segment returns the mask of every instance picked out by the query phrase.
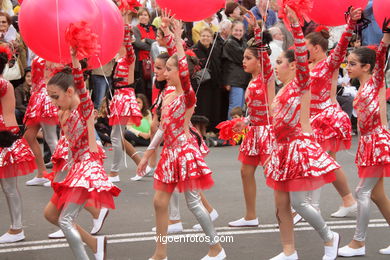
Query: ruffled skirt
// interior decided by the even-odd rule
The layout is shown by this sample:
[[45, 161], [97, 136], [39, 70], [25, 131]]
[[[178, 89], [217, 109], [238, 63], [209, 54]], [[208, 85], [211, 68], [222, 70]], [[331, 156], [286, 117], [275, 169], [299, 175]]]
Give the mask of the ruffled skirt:
[[126, 125], [129, 123], [137, 125], [140, 125], [142, 119], [142, 115], [139, 108], [138, 104], [136, 100], [135, 93], [133, 88], [126, 88], [115, 90], [115, 94], [112, 99], [110, 103], [109, 110], [110, 108], [109, 123], [111, 125]]
[[264, 126], [249, 126], [247, 134], [245, 136], [241, 145], [238, 159], [244, 164], [253, 165], [253, 166], [264, 165], [268, 159], [273, 149], [274, 137], [271, 124]]
[[35, 158], [31, 150], [24, 138], [15, 141], [11, 147], [4, 148], [0, 148], [0, 179], [14, 177], [26, 175], [33, 172], [36, 168]]
[[351, 125], [351, 121], [347, 113], [345, 113], [336, 103], [311, 118], [311, 125], [313, 130], [313, 134], [316, 140], [325, 151], [337, 152], [341, 150], [346, 150], [350, 149], [352, 137], [351, 136], [352, 129]]
[[161, 158], [155, 171], [154, 178], [154, 188], [157, 190], [162, 190], [168, 192], [173, 192], [176, 187], [179, 192], [191, 190], [202, 190], [210, 188], [213, 186], [214, 182], [211, 176], [212, 171], [207, 166], [200, 151], [199, 147], [194, 138], [190, 138], [186, 140], [177, 140], [176, 144], [172, 147], [168, 147], [164, 144], [161, 154]]
[[114, 209], [115, 205], [113, 197], [118, 196], [121, 190], [110, 182], [103, 167], [102, 160], [102, 155], [100, 152], [94, 153], [88, 151], [74, 161], [64, 181], [57, 183], [58, 182], [51, 183], [55, 193], [51, 200], [57, 207], [59, 209], [68, 203], [84, 204], [98, 208], [102, 208], [102, 207]]
[[41, 89], [33, 93], [30, 98], [26, 111], [24, 118], [24, 122], [27, 126], [32, 125], [37, 125], [41, 123], [44, 123], [52, 125], [56, 125], [59, 123], [58, 118], [58, 109], [53, 104], [50, 98], [47, 93], [46, 87], [42, 87]]
[[274, 189], [288, 192], [293, 191], [306, 191], [318, 189], [325, 184], [335, 181], [336, 178], [333, 170], [339, 169], [340, 165], [322, 149], [320, 145], [308, 134], [301, 134], [301, 136], [296, 137], [289, 142], [283, 143], [277, 141], [276, 146], [271, 155], [270, 160], [265, 170], [266, 182], [268, 186]]
[[358, 168], [358, 174], [360, 178], [385, 177], [390, 177], [390, 134], [389, 130], [381, 127], [374, 133], [360, 136], [358, 147], [355, 159], [355, 162]]

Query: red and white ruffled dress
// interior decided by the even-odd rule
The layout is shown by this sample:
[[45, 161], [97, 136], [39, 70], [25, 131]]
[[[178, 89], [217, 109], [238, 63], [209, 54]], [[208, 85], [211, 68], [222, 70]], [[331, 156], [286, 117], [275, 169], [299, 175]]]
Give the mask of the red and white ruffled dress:
[[360, 137], [355, 162], [358, 168], [358, 174], [360, 178], [385, 177], [390, 177], [390, 133], [387, 126], [382, 124], [380, 116], [379, 95], [380, 90], [384, 87], [384, 70], [386, 54], [388, 47], [384, 42], [381, 42], [377, 51], [376, 64], [371, 78], [365, 85], [360, 87], [357, 95], [354, 101], [354, 107], [357, 112]]
[[125, 38], [126, 56], [118, 60], [114, 75], [114, 87], [115, 91], [109, 107], [110, 113], [108, 116], [110, 125], [126, 125], [129, 123], [137, 125], [140, 125], [142, 119], [142, 115], [136, 100], [135, 91], [134, 87], [128, 86], [128, 81], [129, 67], [135, 61], [134, 51], [130, 41], [130, 27], [126, 25], [125, 28]]
[[185, 125], [185, 114], [187, 110], [193, 107], [196, 103], [196, 96], [191, 86], [186, 58], [179, 59], [179, 70], [181, 83], [184, 93], [172, 100], [169, 104], [163, 105], [162, 114], [161, 126], [164, 132], [163, 140], [164, 144], [161, 154], [161, 158], [154, 173], [154, 189], [161, 190], [168, 192], [173, 192], [176, 187], [179, 192], [191, 190], [201, 190], [209, 188], [214, 184], [211, 175], [211, 171], [206, 164], [200, 151], [197, 141], [190, 133], [189, 129]]
[[321, 147], [310, 133], [304, 133], [301, 128], [300, 121], [301, 98], [304, 93], [309, 90], [309, 71], [307, 61], [307, 52], [301, 28], [293, 26], [292, 29], [295, 41], [297, 62], [297, 75], [294, 80], [284, 87], [275, 98], [271, 108], [273, 115], [273, 124], [276, 143], [271, 155], [270, 160], [265, 169], [266, 182], [268, 186], [274, 189], [287, 192], [294, 191], [305, 191], [314, 190], [322, 186], [335, 180], [335, 175], [333, 171], [340, 167]]
[[[260, 61], [263, 68], [263, 73], [259, 74], [257, 78], [251, 80], [246, 91], [246, 102], [247, 104], [250, 123], [248, 130], [240, 146], [240, 151], [238, 159], [244, 164], [253, 165], [253, 166], [264, 165], [272, 152], [274, 139], [272, 128], [272, 120], [269, 114], [267, 84], [272, 79], [273, 71], [268, 55], [265, 48], [260, 48], [259, 53]], [[257, 42], [261, 42], [261, 37], [262, 33], [260, 29], [257, 28], [255, 32], [255, 39]]]
[[45, 60], [38, 57], [34, 57], [32, 64], [32, 82], [31, 95], [26, 111], [24, 118], [24, 123], [26, 126], [37, 125], [44, 123], [52, 125], [58, 125], [58, 110], [56, 106], [54, 106], [50, 98], [47, 93], [46, 85], [43, 80], [44, 76], [45, 64]]
[[350, 149], [352, 139], [351, 134], [352, 130], [351, 125], [351, 121], [347, 113], [343, 111], [338, 103], [333, 103], [331, 99], [332, 78], [335, 72], [339, 69], [341, 64], [344, 60], [347, 50], [348, 44], [352, 36], [355, 24], [351, 19], [350, 22], [333, 52], [324, 60], [318, 63], [310, 73], [310, 85], [312, 97], [311, 104], [311, 124], [313, 131], [313, 133], [317, 141], [325, 151], [337, 152], [341, 150], [346, 150]]
[[93, 110], [93, 104], [85, 87], [81, 70], [74, 69], [73, 73], [75, 81], [75, 85], [79, 93], [81, 102], [78, 107], [71, 111], [69, 116], [61, 126], [69, 147], [72, 156], [68, 174], [62, 182], [54, 182], [52, 186], [55, 192], [51, 200], [59, 209], [68, 203], [84, 204], [98, 208], [104, 207], [115, 209], [113, 197], [119, 195], [120, 189], [114, 185], [109, 181], [103, 166], [103, 158], [104, 154], [100, 148], [97, 152], [92, 152], [89, 147], [87, 120], [91, 117]]
[[[36, 168], [35, 158], [29, 146], [23, 137], [17, 140], [9, 147], [0, 148], [0, 179], [8, 178], [26, 175], [33, 172]], [[6, 80], [0, 77], [0, 98], [6, 94], [8, 87], [10, 83]], [[9, 127], [6, 127], [3, 116], [2, 107], [1, 101], [0, 104], [0, 131], [5, 131], [9, 130]]]

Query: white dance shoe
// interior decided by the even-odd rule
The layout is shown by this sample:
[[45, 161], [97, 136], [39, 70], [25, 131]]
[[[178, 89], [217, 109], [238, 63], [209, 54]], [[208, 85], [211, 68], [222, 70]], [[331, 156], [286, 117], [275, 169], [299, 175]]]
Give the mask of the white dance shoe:
[[[168, 225], [168, 228], [167, 233], [170, 234], [183, 232], [183, 229], [182, 222], [177, 222], [179, 223], [176, 223]], [[156, 227], [153, 227], [152, 230], [154, 232], [156, 232]]]
[[21, 232], [17, 234], [9, 234], [8, 232], [4, 234], [0, 237], [0, 243], [11, 243], [21, 241], [25, 239], [24, 231]]
[[144, 177], [153, 177], [154, 171], [156, 169], [149, 166], [147, 166], [145, 171], [145, 175], [143, 176], [136, 175], [130, 179], [133, 181], [138, 181], [142, 179]]
[[330, 217], [341, 218], [345, 217], [350, 214], [355, 214], [357, 211], [357, 203], [356, 203], [349, 207], [340, 206], [338, 210], [330, 215], [332, 216]]
[[390, 255], [390, 246], [389, 246], [386, 248], [380, 249], [379, 252], [380, 254], [389, 255]]
[[34, 178], [30, 180], [25, 183], [28, 186], [41, 186], [50, 181], [48, 180], [50, 179], [44, 178], [34, 177]]
[[340, 240], [340, 236], [338, 233], [334, 232], [332, 232], [333, 234], [333, 245], [331, 246], [325, 246], [324, 249], [324, 255], [322, 259], [323, 260], [334, 260], [336, 259], [338, 255], [338, 251]]
[[270, 259], [271, 260], [296, 260], [298, 259], [298, 255], [296, 250], [293, 254], [289, 255], [288, 256], [283, 253], [285, 252], [283, 252], [276, 256]]
[[[218, 217], [219, 216], [217, 211], [214, 208], [213, 211], [209, 213], [210, 217], [212, 222], [214, 222]], [[193, 230], [194, 229], [198, 231], [201, 231], [202, 229], [201, 225], [199, 224], [197, 224], [193, 226]]]
[[251, 220], [245, 220], [245, 218], [241, 218], [241, 219], [235, 221], [229, 222], [229, 227], [258, 227], [259, 223], [258, 218]]
[[111, 183], [116, 183], [120, 182], [120, 178], [118, 174], [117, 176], [111, 177], [112, 176], [108, 176], [109, 181], [113, 182]]
[[[166, 256], [164, 259], [160, 259], [163, 260], [168, 260], [168, 258]], [[154, 260], [156, 259], [150, 258], [147, 260]]]
[[226, 254], [223, 248], [222, 249], [218, 255], [213, 257], [207, 255], [200, 260], [222, 260], [226, 259]]
[[340, 256], [347, 257], [361, 256], [365, 255], [365, 246], [364, 246], [360, 248], [354, 249], [347, 245], [339, 249], [338, 255]]
[[101, 229], [104, 223], [104, 222], [108, 215], [109, 211], [107, 208], [101, 208], [98, 219], [93, 219], [93, 223], [94, 225], [90, 233], [93, 235], [97, 234]]
[[51, 239], [56, 239], [65, 238], [65, 236], [62, 230], [61, 229], [57, 231], [49, 234], [48, 237]]
[[144, 176], [143, 176], [136, 175], [129, 180], [133, 181], [137, 181], [141, 180]]
[[96, 260], [102, 260], [106, 259], [107, 239], [105, 236], [98, 236], [97, 238], [96, 236], [97, 242], [97, 251], [94, 255]]

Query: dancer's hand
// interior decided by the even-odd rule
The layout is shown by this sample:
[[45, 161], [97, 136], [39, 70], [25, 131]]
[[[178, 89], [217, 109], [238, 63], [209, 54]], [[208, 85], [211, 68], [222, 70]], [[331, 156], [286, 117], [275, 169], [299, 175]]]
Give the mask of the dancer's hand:
[[255, 16], [254, 15], [251, 11], [249, 11], [246, 13], [250, 16], [248, 17], [249, 16], [244, 16], [245, 19], [252, 28], [254, 29], [259, 27], [258, 23]]
[[357, 21], [361, 19], [362, 17], [362, 8], [357, 8], [351, 7], [350, 12], [350, 17], [353, 21]]
[[293, 9], [291, 9], [287, 4], [285, 8], [285, 12], [287, 15], [287, 17], [291, 24], [297, 24], [299, 23], [299, 19], [298, 19], [297, 15]]
[[146, 173], [146, 169], [148, 162], [148, 158], [147, 160], [145, 156], [144, 155], [138, 165], [137, 170], [137, 175], [140, 176], [144, 176]]
[[175, 40], [180, 40], [181, 43], [181, 36], [183, 32], [182, 23], [181, 21], [175, 19], [174, 21], [173, 19], [173, 31], [175, 38]]
[[242, 132], [242, 131], [245, 127], [246, 126], [244, 121], [239, 121], [233, 126], [232, 130], [237, 133]]
[[171, 11], [172, 10], [164, 9], [161, 12], [161, 23], [160, 27], [166, 36], [166, 34], [169, 34], [169, 26], [173, 23], [174, 17], [175, 15], [173, 14], [172, 16]]

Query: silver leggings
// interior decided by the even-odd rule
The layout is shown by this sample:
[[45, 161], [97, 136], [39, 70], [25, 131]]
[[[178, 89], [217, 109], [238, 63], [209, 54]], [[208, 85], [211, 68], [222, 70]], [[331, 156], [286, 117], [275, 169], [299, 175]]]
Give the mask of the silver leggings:
[[320, 209], [320, 202], [321, 192], [322, 188], [317, 188], [319, 189], [313, 190], [308, 192], [308, 199], [310, 200], [310, 204], [317, 210], [319, 211]]
[[21, 229], [23, 228], [22, 223], [22, 202], [20, 194], [17, 185], [17, 177], [14, 177], [10, 178], [0, 179], [0, 181], [4, 194], [5, 194], [9, 210], [11, 220], [11, 224], [10, 228], [16, 230]]
[[111, 137], [112, 148], [114, 152], [114, 155], [112, 164], [111, 168], [111, 172], [119, 172], [120, 168], [120, 166], [123, 156], [122, 140], [122, 136], [125, 130], [125, 126], [123, 125], [114, 125], [113, 124], [110, 139]]
[[180, 220], [181, 218], [180, 214], [179, 201], [179, 195], [177, 191], [174, 191], [171, 196], [171, 198], [169, 204], [169, 220]]
[[367, 229], [369, 221], [370, 206], [371, 200], [371, 193], [373, 189], [379, 180], [379, 178], [364, 178], [360, 180], [360, 181], [356, 189], [357, 211], [357, 221], [355, 233], [353, 239], [357, 241], [365, 241]]
[[68, 203], [62, 210], [58, 222], [59, 226], [63, 232], [70, 247], [74, 255], [76, 260], [87, 260], [89, 259], [84, 246], [83, 242], [79, 233], [74, 225], [74, 221], [83, 207], [85, 206], [83, 205], [72, 203]]
[[57, 125], [51, 125], [43, 123], [41, 123], [41, 127], [44, 135], [44, 138], [52, 154], [53, 154], [56, 148], [58, 142], [57, 129]]
[[201, 199], [198, 191], [188, 191], [184, 193], [187, 205], [189, 209], [194, 215], [201, 226], [204, 232], [210, 241], [209, 240], [209, 245], [214, 245], [220, 242], [219, 241], [219, 240], [213, 224], [211, 220], [210, 216], [208, 212], [201, 202]]
[[326, 242], [330, 242], [333, 238], [333, 234], [330, 229], [325, 222], [318, 210], [314, 209], [316, 208], [311, 205], [311, 203], [308, 198], [307, 191], [303, 191], [299, 192], [290, 192], [290, 198], [292, 206], [296, 212], [304, 218], [319, 234], [322, 239]]

